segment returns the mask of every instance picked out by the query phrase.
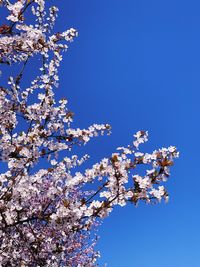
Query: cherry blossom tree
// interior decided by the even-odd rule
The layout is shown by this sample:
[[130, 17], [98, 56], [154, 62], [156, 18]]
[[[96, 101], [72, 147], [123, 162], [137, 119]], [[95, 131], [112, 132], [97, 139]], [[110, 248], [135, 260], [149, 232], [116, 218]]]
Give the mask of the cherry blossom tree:
[[[9, 77], [7, 84], [0, 86], [0, 159], [4, 167], [0, 177], [0, 266], [95, 266], [99, 253], [95, 251], [96, 238], [94, 231], [102, 220], [111, 212], [116, 205], [124, 206], [128, 203], [137, 204], [142, 201], [150, 204], [168, 200], [168, 194], [164, 186], [169, 176], [169, 167], [173, 165], [173, 159], [179, 156], [175, 147], [162, 148], [151, 153], [140, 152], [140, 145], [148, 140], [148, 133], [144, 131], [138, 131], [134, 136], [133, 143], [126, 147], [120, 147], [109, 158], [105, 158], [84, 171], [79, 172], [79, 166], [89, 159], [88, 155], [81, 157], [73, 154], [73, 147], [87, 144], [91, 138], [105, 134], [110, 134], [111, 128], [109, 124], [94, 124], [85, 129], [73, 128], [73, 114], [68, 108], [66, 99], [56, 100], [54, 95], [59, 82], [58, 69], [62, 60], [62, 54], [67, 50], [67, 46], [77, 35], [77, 31], [72, 28], [62, 32], [53, 33], [54, 24], [57, 16], [58, 8], [54, 6], [47, 8], [44, 0], [0, 0], [1, 7], [4, 11], [5, 21], [0, 26], [0, 60], [1, 66], [17, 69], [17, 74]], [[24, 71], [29, 62], [33, 62], [34, 58], [41, 59], [38, 73], [27, 86], [22, 83]], [[143, 165], [147, 168], [144, 175], [137, 170], [138, 165]], [[0, 75], [4, 76], [4, 69]], [[92, 189], [88, 191], [88, 184]]]

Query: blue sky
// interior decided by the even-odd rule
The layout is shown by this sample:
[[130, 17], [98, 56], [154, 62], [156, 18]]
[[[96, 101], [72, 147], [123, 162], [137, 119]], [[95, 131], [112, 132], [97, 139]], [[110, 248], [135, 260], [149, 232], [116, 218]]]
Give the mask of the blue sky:
[[116, 147], [129, 144], [132, 140], [132, 135], [139, 130], [149, 130], [150, 142], [143, 146], [144, 151], [150, 151], [163, 146], [176, 145], [180, 152], [180, 157], [172, 169], [170, 181], [166, 184], [171, 197], [169, 203], [150, 206], [142, 204], [136, 208], [130, 205], [124, 208], [116, 208], [109, 218], [104, 221], [99, 232], [100, 238], [98, 247], [101, 251], [102, 256], [99, 262], [101, 267], [106, 262], [108, 267], [200, 267], [200, 261], [200, 218], [199, 207], [200, 201], [199, 152], [200, 146], [199, 137], [200, 125], [199, 121], [200, 107], [199, 103], [200, 93], [200, 2], [196, 0], [187, 1], [171, 0], [166, 1], [154, 0], [108, 0], [77, 0], [53, 1], [59, 6], [60, 10], [57, 27], [61, 31], [72, 26], [79, 31], [79, 37], [72, 43], [64, 58], [60, 72], [60, 86], [57, 92], [58, 97], [67, 96], [70, 107], [75, 113], [75, 126], [86, 127], [93, 123], [110, 123], [112, 127], [112, 135], [108, 137], [101, 137], [94, 140], [80, 152], [88, 152], [91, 156], [91, 164], [113, 153]]
[[61, 28], [72, 26], [79, 30], [79, 38], [72, 44], [64, 59], [61, 71], [61, 85], [58, 94], [67, 96], [72, 110], [74, 110], [77, 125], [86, 126], [94, 122], [109, 122], [113, 128], [111, 136], [94, 140], [86, 147], [92, 157], [92, 161], [96, 161], [114, 151], [115, 147], [128, 144], [132, 139], [132, 134], [138, 130], [145, 129], [149, 131], [150, 141], [142, 148], [147, 151], [164, 146], [176, 145], [180, 152], [180, 156], [172, 170], [171, 177], [167, 185], [170, 195], [170, 203], [151, 206], [141, 205], [137, 208], [130, 206], [123, 208], [118, 208], [104, 221], [99, 233], [101, 237], [98, 246], [102, 254], [100, 266], [107, 262], [107, 267], [200, 267], [200, 229], [199, 199], [200, 193], [199, 160], [199, 135], [200, 125], [199, 121], [200, 107], [199, 103], [200, 93], [200, 2], [196, 0], [188, 1], [133, 0], [115, 1], [74, 0], [62, 2], [60, 6], [60, 13], [57, 26]]

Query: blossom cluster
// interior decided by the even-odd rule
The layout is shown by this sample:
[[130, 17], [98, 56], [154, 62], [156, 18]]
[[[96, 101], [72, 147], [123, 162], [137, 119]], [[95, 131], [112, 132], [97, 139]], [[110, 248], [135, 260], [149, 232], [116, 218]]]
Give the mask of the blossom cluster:
[[[140, 145], [148, 141], [148, 132], [139, 131], [134, 135], [132, 144], [126, 147], [119, 147], [115, 153], [83, 171], [79, 171], [79, 166], [89, 159], [88, 155], [81, 157], [73, 154], [73, 147], [84, 145], [94, 137], [105, 134], [110, 134], [112, 128], [107, 124], [94, 124], [85, 129], [73, 128], [73, 113], [68, 108], [66, 98], [56, 101], [55, 90], [59, 81], [58, 69], [62, 60], [62, 54], [67, 48], [67, 42], [71, 42], [77, 35], [77, 31], [73, 28], [62, 32], [52, 33], [58, 10], [55, 6], [49, 8], [47, 13], [44, 0], [20, 0], [11, 2], [7, 0], [1, 0], [0, 5], [8, 12], [7, 19], [8, 23], [0, 26], [0, 63], [7, 64], [9, 68], [17, 64], [21, 67], [18, 75], [9, 77], [7, 86], [0, 86], [0, 160], [7, 169], [0, 174], [0, 258], [1, 266], [84, 266], [88, 267], [96, 266], [96, 261], [99, 255], [94, 249], [96, 238], [92, 231], [97, 228], [100, 221], [109, 214], [116, 205], [125, 206], [128, 202], [136, 205], [141, 201], [152, 203], [168, 200], [168, 193], [164, 186], [170, 174], [169, 168], [173, 165], [174, 158], [178, 157], [177, 149], [173, 146], [156, 150], [151, 153], [140, 152]], [[28, 64], [37, 55], [41, 60], [40, 73], [25, 87], [21, 82]], [[28, 24], [27, 11], [32, 13], [31, 18], [36, 24]], [[144, 174], [136, 170], [139, 165], [147, 166]], [[92, 189], [88, 190], [90, 184]], [[64, 152], [65, 156], [61, 158]]]

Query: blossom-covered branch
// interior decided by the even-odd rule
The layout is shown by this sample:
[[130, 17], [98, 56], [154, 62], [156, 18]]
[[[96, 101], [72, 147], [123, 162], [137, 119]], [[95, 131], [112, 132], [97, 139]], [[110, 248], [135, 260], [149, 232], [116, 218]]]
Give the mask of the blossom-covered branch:
[[[91, 167], [81, 172], [78, 168], [89, 158], [88, 154], [82, 157], [73, 154], [73, 147], [84, 145], [94, 137], [105, 134], [110, 134], [111, 127], [107, 124], [94, 124], [85, 129], [73, 128], [73, 113], [68, 108], [66, 99], [56, 100], [54, 95], [59, 80], [58, 69], [62, 60], [62, 54], [67, 48], [67, 42], [71, 42], [77, 36], [77, 32], [74, 28], [61, 32], [53, 33], [54, 24], [57, 16], [58, 8], [54, 6], [47, 10], [44, 0], [21, 0], [15, 1], [1, 0], [0, 5], [4, 9], [7, 22], [0, 26], [0, 63], [5, 64], [10, 68], [17, 63], [20, 69], [15, 76], [10, 76], [7, 85], [0, 86], [0, 160], [8, 169], [0, 174], [0, 261], [2, 266], [96, 266], [96, 260], [100, 254], [94, 250], [96, 238], [93, 230], [97, 228], [102, 219], [108, 215], [116, 205], [124, 206], [128, 203], [137, 204], [141, 201], [152, 203], [168, 200], [168, 193], [164, 186], [169, 176], [169, 169], [173, 164], [174, 158], [178, 157], [178, 152], [174, 146], [153, 151], [152, 153], [145, 153], [140, 151], [140, 145], [148, 140], [148, 133], [144, 131], [139, 131], [135, 134], [131, 145], [119, 148], [109, 158], [105, 158]], [[40, 59], [39, 73], [27, 86], [23, 85], [24, 72], [35, 56]], [[138, 165], [146, 165], [146, 171], [142, 174], [138, 169]], [[91, 184], [91, 190], [87, 189]]]

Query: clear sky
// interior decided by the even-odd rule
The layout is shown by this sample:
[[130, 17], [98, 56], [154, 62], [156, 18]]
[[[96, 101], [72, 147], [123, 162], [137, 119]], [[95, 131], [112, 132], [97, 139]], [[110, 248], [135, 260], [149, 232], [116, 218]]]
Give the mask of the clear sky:
[[100, 264], [107, 263], [107, 267], [200, 267], [200, 179], [199, 174], [200, 158], [199, 154], [200, 108], [199, 102], [200, 96], [200, 2], [196, 0], [187, 1], [183, 0], [170, 0], [166, 1], [154, 0], [100, 0], [68, 0], [58, 4], [61, 7], [57, 26], [63, 29], [72, 26], [78, 29], [79, 35], [64, 58], [61, 70], [61, 83], [59, 94], [68, 96], [71, 109], [76, 113], [75, 118], [77, 125], [86, 126], [94, 122], [109, 122], [113, 128], [111, 137], [99, 138], [91, 142], [86, 148], [92, 156], [92, 160], [96, 161], [105, 156], [109, 156], [117, 146], [125, 145], [131, 142], [133, 133], [141, 129], [149, 130], [150, 140], [142, 149], [149, 151], [163, 146], [176, 145], [180, 152], [180, 156], [172, 170], [170, 179], [167, 185], [170, 195], [170, 203], [151, 206], [141, 205], [137, 208], [130, 206], [123, 208], [117, 208], [104, 222], [99, 233], [101, 237], [98, 246], [102, 253]]
[[171, 172], [171, 177], [167, 185], [170, 196], [170, 203], [151, 206], [141, 204], [136, 208], [130, 205], [124, 208], [117, 208], [103, 223], [99, 232], [100, 238], [98, 246], [102, 255], [99, 263], [101, 267], [106, 262], [108, 267], [200, 267], [200, 179], [199, 174], [200, 158], [199, 154], [200, 106], [200, 0], [170, 0], [166, 1], [156, 0], [66, 0], [52, 2], [59, 6], [60, 10], [57, 27], [61, 31], [72, 26], [79, 31], [79, 37], [73, 42], [64, 57], [60, 71], [60, 86], [57, 92], [59, 97], [67, 96], [70, 107], [75, 113], [75, 126], [86, 127], [93, 123], [110, 123], [112, 127], [112, 135], [108, 137], [101, 137], [92, 141], [80, 153], [87, 152], [91, 155], [91, 164], [115, 152], [116, 147], [129, 144], [132, 140], [132, 135], [139, 130], [149, 130], [150, 141], [141, 148], [147, 152], [165, 146], [173, 145], [177, 146], [180, 152], [180, 156]]

